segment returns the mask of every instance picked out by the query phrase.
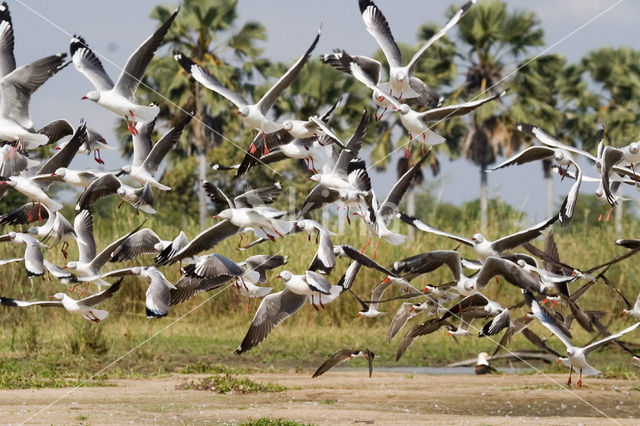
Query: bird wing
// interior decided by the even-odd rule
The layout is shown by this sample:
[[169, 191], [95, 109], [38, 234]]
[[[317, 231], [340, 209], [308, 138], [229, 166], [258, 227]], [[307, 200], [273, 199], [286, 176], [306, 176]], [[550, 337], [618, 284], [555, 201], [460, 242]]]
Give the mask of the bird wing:
[[233, 103], [238, 107], [248, 105], [248, 102], [240, 95], [230, 90], [224, 86], [212, 75], [206, 70], [178, 51], [174, 56], [174, 57], [187, 73], [191, 74], [193, 78], [207, 88], [221, 95]]
[[45, 259], [44, 258], [43, 263], [48, 272], [52, 275], [62, 280], [68, 280], [73, 282], [77, 281], [75, 275], [65, 269], [63, 269]]
[[438, 122], [450, 118], [465, 115], [471, 112], [484, 104], [494, 100], [500, 98], [506, 94], [506, 91], [502, 91], [501, 93], [485, 98], [458, 104], [449, 105], [437, 108], [430, 109], [423, 112], [418, 113], [418, 115], [424, 122]]
[[0, 88], [2, 95], [0, 99], [0, 113], [5, 117], [9, 117], [22, 126], [28, 129], [33, 128], [33, 123], [30, 118], [29, 111], [30, 98], [33, 92], [37, 89], [62, 68], [66, 53], [52, 55], [38, 60], [30, 64], [18, 68], [13, 71], [0, 80]]
[[[32, 223], [39, 220], [36, 207], [35, 209], [33, 203], [27, 203], [22, 206], [12, 210], [4, 215], [0, 216], [0, 224], [8, 224], [15, 225]], [[45, 207], [41, 212], [41, 217], [45, 220], [49, 218], [49, 210]]]
[[478, 290], [486, 287], [492, 278], [499, 275], [503, 276], [508, 282], [521, 288], [533, 292], [539, 292], [540, 286], [538, 279], [525, 271], [517, 264], [509, 260], [494, 256], [489, 256], [486, 260], [477, 276], [476, 282]]
[[617, 202], [610, 190], [610, 176], [611, 170], [614, 166], [622, 161], [624, 157], [622, 150], [611, 146], [605, 146], [602, 157], [602, 185], [607, 198], [610, 204], [613, 205]]
[[77, 301], [79, 305], [80, 304], [87, 306], [93, 306], [111, 297], [119, 290], [124, 279], [124, 277], [123, 276], [105, 290], [82, 299]]
[[396, 274], [384, 267], [368, 256], [351, 246], [343, 243], [340, 247], [348, 257], [357, 262], [361, 265], [365, 266], [369, 268], [375, 269], [389, 276], [396, 276]]
[[203, 180], [202, 184], [208, 197], [215, 203], [226, 203], [232, 209], [236, 208], [236, 204], [228, 198], [226, 194], [212, 182], [204, 181]]
[[114, 91], [129, 100], [133, 100], [138, 86], [144, 75], [146, 69], [153, 57], [155, 52], [162, 43], [165, 36], [170, 26], [179, 12], [179, 8], [146, 40], [144, 41], [128, 59], [124, 69], [115, 84]]
[[544, 146], [532, 146], [527, 148], [519, 153], [506, 160], [502, 163], [490, 169], [491, 170], [497, 170], [506, 167], [514, 165], [520, 165], [535, 161], [544, 159], [553, 156], [555, 152], [555, 149], [550, 147]]
[[227, 220], [222, 220], [215, 225], [200, 233], [187, 245], [174, 255], [162, 262], [157, 262], [161, 265], [174, 263], [180, 260], [194, 255], [202, 251], [210, 249], [227, 238], [238, 233], [239, 229], [238, 227]]
[[295, 139], [284, 129], [279, 129], [281, 130], [266, 134], [260, 131], [256, 134], [243, 159], [238, 167], [234, 176], [237, 178], [241, 176], [250, 169], [259, 164], [265, 164], [262, 159], [264, 152], [274, 149], [291, 142]]
[[191, 298], [201, 292], [213, 290], [220, 287], [229, 281], [232, 278], [228, 276], [222, 276], [211, 279], [207, 278], [203, 279], [199, 278], [189, 277], [183, 275], [175, 285], [176, 289], [170, 289], [171, 298], [170, 303], [171, 306], [181, 303]]
[[[244, 269], [230, 259], [217, 253], [216, 253], [201, 257], [200, 257], [194, 265], [194, 269], [193, 271], [198, 277], [205, 278], [213, 278], [224, 275], [229, 276], [241, 276], [245, 273]], [[186, 275], [193, 276], [192, 274], [188, 274]]]
[[633, 307], [634, 310], [639, 311], [640, 311], [640, 293], [637, 298]]
[[489, 301], [484, 295], [478, 293], [466, 297], [452, 307], [439, 318], [442, 320], [444, 320], [450, 317], [458, 318], [463, 313], [469, 312], [471, 308], [488, 305]]
[[[339, 280], [337, 285], [342, 287], [344, 291], [349, 290], [353, 284], [358, 273], [360, 269], [361, 265], [358, 261], [353, 261]], [[364, 309], [367, 309], [366, 305]]]
[[91, 82], [98, 91], [107, 91], [112, 89], [114, 85], [111, 79], [104, 69], [100, 60], [88, 46], [82, 37], [74, 35], [70, 43], [70, 52], [74, 66], [81, 73]]
[[245, 262], [248, 269], [259, 271], [264, 271], [276, 268], [286, 264], [288, 260], [288, 256], [274, 255], [255, 255], [246, 259]]
[[165, 316], [168, 314], [171, 303], [171, 297], [170, 288], [158, 277], [154, 276], [151, 280], [151, 282], [146, 292], [146, 298], [145, 305], [147, 318], [160, 318]]
[[448, 233], [437, 229], [418, 219], [414, 217], [411, 217], [403, 213], [399, 213], [399, 218], [406, 223], [422, 231], [432, 233], [438, 235], [444, 236], [469, 246], [473, 246], [473, 242], [470, 240], [460, 236], [453, 234]]
[[74, 227], [77, 237], [77, 242], [79, 254], [79, 261], [82, 263], [90, 263], [95, 257], [97, 252], [93, 229], [93, 221], [92, 216], [89, 210], [83, 210], [75, 216], [74, 223]]
[[596, 350], [610, 341], [618, 338], [625, 334], [630, 332], [634, 330], [639, 326], [640, 326], [640, 322], [637, 322], [631, 326], [624, 329], [616, 333], [610, 335], [583, 348], [585, 356], [591, 352]]
[[371, 82], [374, 86], [378, 84], [381, 78], [382, 66], [380, 62], [374, 59], [365, 56], [349, 55], [346, 51], [339, 49], [334, 49], [334, 53], [330, 54], [326, 54], [321, 58], [323, 63], [330, 65], [338, 70], [348, 74], [352, 74], [351, 63], [355, 63], [366, 76], [367, 80]]
[[141, 166], [153, 148], [152, 137], [157, 119], [156, 115], [152, 120], [136, 125], [137, 135], [132, 135], [133, 147], [133, 155], [132, 166]]
[[306, 281], [310, 289], [314, 291], [329, 295], [331, 291], [331, 285], [322, 275], [312, 271], [306, 271], [305, 276]]
[[4, 306], [19, 307], [25, 307], [39, 305], [37, 306], [52, 307], [63, 308], [62, 301], [24, 301], [8, 298], [0, 297], [0, 305]]
[[38, 171], [37, 174], [42, 175], [54, 173], [58, 168], [64, 167], [68, 167], [80, 147], [86, 142], [87, 138], [86, 123], [82, 122], [75, 132], [72, 138], [68, 141], [64, 147], [60, 149], [51, 157], [47, 161]]
[[498, 333], [503, 329], [508, 327], [511, 321], [510, 316], [510, 310], [506, 309], [496, 316], [490, 321], [486, 323], [477, 336], [481, 337], [494, 335]]
[[304, 305], [309, 296], [295, 294], [286, 288], [282, 291], [277, 293], [267, 295], [262, 301], [243, 340], [234, 353], [240, 354], [249, 350], [262, 342], [276, 326], [299, 310]]
[[339, 191], [333, 190], [322, 184], [319, 184], [309, 193], [304, 201], [302, 206], [296, 216], [298, 218], [304, 217], [313, 210], [320, 208], [325, 204], [333, 203], [339, 199]]
[[76, 211], [88, 209], [93, 203], [103, 198], [116, 194], [117, 191], [122, 185], [120, 181], [115, 175], [108, 173], [92, 182], [83, 192], [79, 198], [76, 207]]
[[460, 20], [477, 0], [471, 0], [466, 3], [459, 9], [456, 12], [444, 26], [430, 37], [423, 45], [413, 56], [407, 65], [409, 71], [409, 75], [413, 74], [417, 61], [424, 52], [434, 43], [446, 34], [447, 31], [457, 24]]
[[14, 55], [14, 35], [12, 21], [9, 9], [7, 4], [4, 1], [0, 6], [0, 79], [14, 71], [16, 67], [16, 63]]
[[492, 244], [492, 248], [499, 253], [508, 250], [512, 249], [541, 235], [544, 230], [558, 220], [558, 215], [554, 215], [553, 217], [524, 230], [504, 237], [494, 241]]
[[431, 153], [431, 148], [427, 153], [421, 157], [419, 161], [403, 174], [401, 178], [394, 185], [381, 205], [379, 213], [387, 226], [396, 212], [398, 212], [399, 206], [402, 199], [410, 187], [414, 178], [419, 172], [424, 162]]
[[383, 14], [371, 0], [359, 0], [360, 11], [367, 30], [376, 40], [383, 52], [388, 62], [391, 67], [402, 67], [402, 62], [401, 53], [395, 41], [390, 29], [388, 22]]
[[529, 329], [527, 328], [522, 330], [523, 336], [532, 343], [540, 348], [544, 351], [551, 353], [557, 357], [561, 357], [562, 355], [553, 349], [548, 346], [539, 336]]
[[155, 252], [154, 246], [161, 241], [157, 234], [151, 228], [144, 228], [125, 239], [122, 243], [111, 255], [110, 262], [122, 262], [134, 259], [141, 255]]
[[416, 315], [415, 310], [413, 311], [410, 309], [413, 307], [413, 303], [405, 302], [404, 301], [396, 312], [390, 324], [389, 329], [387, 335], [387, 343], [389, 343], [393, 338], [406, 324], [410, 318]]
[[45, 271], [44, 262], [44, 257], [39, 244], [35, 238], [33, 242], [28, 242], [26, 246], [24, 257], [25, 265], [26, 270], [29, 277], [34, 276], [40, 276], [44, 275]]
[[90, 261], [90, 267], [98, 271], [109, 261], [113, 252], [128, 238], [139, 230], [144, 222], [142, 224], [138, 225], [135, 229], [111, 243], [98, 254], [95, 258]]
[[343, 362], [349, 359], [350, 357], [355, 351], [350, 349], [342, 349], [333, 355], [328, 359], [313, 373], [312, 378], [318, 377], [323, 374], [330, 369]]
[[180, 138], [186, 125], [190, 122], [195, 112], [186, 115], [160, 139], [153, 147], [142, 164], [142, 167], [152, 175], [156, 173], [160, 164], [169, 151], [176, 145]]
[[551, 147], [558, 148], [581, 155], [588, 158], [594, 162], [599, 161], [596, 157], [587, 152], [571, 146], [564, 144], [537, 126], [523, 123], [519, 123], [516, 127], [519, 131], [533, 138], [537, 139], [542, 143]]
[[398, 348], [396, 356], [396, 361], [398, 361], [404, 353], [415, 340], [417, 338], [423, 335], [430, 334], [438, 330], [443, 326], [446, 326], [450, 329], [456, 329], [451, 324], [438, 318], [435, 318], [415, 326], [410, 329], [404, 337], [403, 340]]
[[570, 190], [567, 196], [565, 201], [560, 209], [559, 218], [560, 223], [567, 224], [571, 220], [577, 201], [579, 190], [582, 180], [582, 171], [576, 161], [572, 161], [577, 170], [577, 175], [575, 181]]
[[453, 278], [456, 282], [459, 281], [462, 275], [462, 269], [461, 258], [458, 252], [454, 250], [437, 250], [421, 254], [395, 262], [393, 266], [393, 272], [397, 273], [401, 272], [407, 274], [424, 274], [435, 270], [444, 264], [446, 264], [452, 272]]
[[266, 115], [269, 110], [273, 105], [282, 92], [294, 82], [303, 67], [308, 60], [311, 54], [318, 42], [320, 37], [322, 27], [320, 27], [317, 34], [312, 43], [305, 53], [295, 64], [290, 67], [284, 75], [267, 91], [256, 105], [261, 112]]
[[362, 143], [367, 133], [367, 127], [369, 119], [368, 112], [364, 111], [360, 121], [355, 131], [345, 145], [346, 149], [343, 149], [338, 156], [333, 168], [332, 173], [337, 175], [346, 177], [347, 173], [347, 169], [350, 162], [357, 158], [362, 145]]
[[66, 120], [62, 119], [58, 119], [50, 122], [40, 129], [37, 133], [45, 135], [49, 138], [47, 145], [52, 144], [58, 141], [66, 136], [74, 134], [74, 129], [72, 125]]
[[532, 312], [537, 319], [548, 329], [559, 338], [566, 347], [569, 348], [573, 347], [569, 339], [563, 331], [545, 310], [541, 308], [537, 301], [533, 297], [530, 292], [525, 292], [525, 299], [532, 310]]
[[281, 183], [277, 182], [273, 185], [250, 190], [234, 198], [234, 203], [237, 208], [247, 207], [248, 208], [252, 208], [256, 206], [273, 203], [282, 192]]

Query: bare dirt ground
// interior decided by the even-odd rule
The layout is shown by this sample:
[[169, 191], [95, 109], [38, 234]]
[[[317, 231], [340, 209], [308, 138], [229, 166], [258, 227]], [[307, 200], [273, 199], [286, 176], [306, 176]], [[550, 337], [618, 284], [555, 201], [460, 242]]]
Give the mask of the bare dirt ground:
[[396, 373], [375, 373], [369, 380], [364, 371], [342, 371], [335, 369], [316, 379], [310, 379], [310, 373], [274, 373], [249, 375], [254, 380], [279, 384], [288, 388], [286, 392], [221, 395], [210, 391], [176, 390], [175, 386], [189, 379], [207, 376], [181, 375], [145, 380], [119, 380], [111, 382], [115, 387], [79, 388], [69, 393], [70, 389], [0, 390], [0, 422], [5, 423], [102, 423], [167, 424], [240, 422], [263, 417], [288, 419], [317, 424], [547, 424], [606, 424], [606, 418], [595, 407], [621, 424], [638, 424], [640, 416], [640, 391], [636, 382], [621, 380], [585, 378], [585, 387], [568, 391], [556, 383], [565, 383], [567, 376], [461, 375], [440, 376]]

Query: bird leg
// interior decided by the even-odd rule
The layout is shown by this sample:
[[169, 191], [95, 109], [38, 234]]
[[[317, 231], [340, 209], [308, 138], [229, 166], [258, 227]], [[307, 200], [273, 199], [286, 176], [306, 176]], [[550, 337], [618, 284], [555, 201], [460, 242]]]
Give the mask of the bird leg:
[[275, 238], [270, 234], [265, 231], [264, 228], [260, 228], [267, 236], [271, 241], [275, 241]]
[[134, 135], [134, 131], [130, 123], [127, 115], [124, 116], [124, 117], [126, 121], [127, 127], [128, 130], [130, 134]]
[[94, 152], [94, 160], [98, 163], [102, 165], [104, 165], [105, 164], [103, 160], [101, 158], [101, 154], [99, 149], [95, 149]]
[[580, 368], [580, 374], [578, 383], [577, 383], [579, 388], [582, 387], [582, 368]]
[[250, 303], [251, 299], [249, 299], [247, 306], [247, 312], [250, 313]]
[[238, 249], [241, 249], [242, 246], [242, 242], [244, 237], [241, 233], [240, 236], [240, 238], [238, 246]]
[[282, 233], [279, 232], [273, 224], [272, 223], [272, 228], [277, 235], [283, 238], [284, 237]]
[[346, 209], [346, 219], [349, 225], [351, 225], [351, 223], [349, 215], [349, 205], [345, 203]]
[[117, 209], [121, 209], [120, 208], [124, 202], [124, 200], [122, 201], [117, 205]]
[[35, 208], [35, 203], [36, 202], [32, 201], [32, 206], [28, 216], [28, 221], [31, 221], [33, 216], [33, 212]]
[[313, 307], [316, 311], [319, 311], [319, 308], [315, 305], [314, 301], [314, 297], [312, 293], [311, 298], [311, 303]]
[[381, 240], [381, 238], [378, 238], [378, 240], [375, 250], [374, 248], [373, 259], [376, 259], [377, 253], [377, 249], [379, 248]]
[[609, 222], [611, 213], [613, 209], [613, 206], [611, 206], [606, 218], [606, 221]]
[[39, 222], [42, 222], [41, 209], [41, 204], [39, 201], [38, 206], [38, 216]]
[[372, 237], [370, 237], [369, 241], [361, 248], [360, 253], [364, 253], [364, 250], [370, 245], [372, 241]]
[[61, 246], [61, 251], [65, 259], [69, 256], [68, 255], [67, 249], [69, 245], [70, 244], [66, 241], [64, 241], [62, 247]]
[[572, 370], [573, 370], [572, 366], [569, 366], [570, 372], [569, 378], [568, 379], [567, 386], [571, 386], [571, 382]]
[[81, 297], [83, 293], [87, 290], [90, 284], [90, 282], [87, 282], [87, 283], [81, 292], [78, 296], [79, 297]]
[[135, 122], [134, 113], [131, 111], [129, 111], [131, 116], [131, 125], [132, 133], [135, 137], [136, 136], [138, 135], [138, 131], [135, 126]]
[[634, 174], [634, 178], [637, 184], [638, 182], [639, 184], [639, 178], [636, 173], [635, 170], [634, 165], [635, 164], [631, 163], [631, 167]]
[[599, 216], [598, 221], [599, 222], [601, 222], [606, 208], [604, 204], [602, 206], [602, 211]]
[[98, 322], [101, 320], [99, 319], [94, 315], [92, 311], [89, 311], [87, 316], [91, 315], [90, 316], [90, 320], [97, 323]]
[[246, 283], [242, 277], [241, 276], [240, 280], [242, 283], [245, 289], [245, 290], [249, 291], [247, 286]]
[[322, 302], [322, 295], [319, 295], [319, 303], [322, 308], [322, 309], [326, 310], [326, 309]]
[[407, 145], [406, 152], [406, 157], [407, 159], [410, 158], [411, 150], [410, 152], [411, 142], [413, 138], [411, 131], [410, 133], [409, 131], [409, 141]]

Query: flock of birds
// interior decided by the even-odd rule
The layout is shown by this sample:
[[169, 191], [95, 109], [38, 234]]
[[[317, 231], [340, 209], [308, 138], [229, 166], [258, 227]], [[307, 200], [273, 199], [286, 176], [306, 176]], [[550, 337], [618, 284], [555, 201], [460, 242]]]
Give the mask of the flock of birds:
[[[295, 81], [319, 41], [319, 31], [306, 53], [254, 104], [222, 85], [211, 73], [178, 51], [174, 59], [199, 83], [235, 104], [238, 117], [256, 133], [241, 164], [231, 166], [213, 165], [214, 170], [233, 169], [237, 178], [255, 167], [291, 158], [305, 161], [315, 186], [295, 213], [268, 207], [283, 190], [278, 182], [231, 198], [212, 182], [201, 182], [213, 202], [227, 206], [215, 216], [221, 220], [190, 240], [182, 230], [174, 239], [162, 239], [151, 229], [140, 226], [98, 251], [93, 233], [92, 204], [113, 194], [143, 213], [155, 214], [153, 187], [162, 192], [171, 190], [155, 178], [165, 156], [175, 145], [194, 114], [185, 114], [155, 145], [151, 140], [160, 107], [135, 104], [135, 93], [147, 67], [180, 10], [176, 10], [131, 56], [115, 84], [82, 36], [74, 36], [70, 43], [70, 62], [62, 52], [15, 68], [13, 26], [7, 3], [0, 4], [0, 139], [5, 141], [0, 150], [1, 194], [15, 188], [32, 201], [0, 216], [0, 223], [10, 225], [33, 224], [26, 232], [10, 231], [0, 239], [25, 246], [23, 256], [0, 263], [23, 262], [29, 279], [49, 273], [73, 288], [97, 284], [97, 293], [77, 300], [60, 291], [49, 301], [24, 301], [3, 297], [0, 304], [10, 307], [58, 307], [97, 323], [109, 315], [95, 306], [118, 293], [124, 277], [134, 275], [150, 281], [146, 296], [147, 318], [166, 317], [171, 306], [184, 302], [199, 293], [230, 285], [250, 300], [262, 299], [250, 326], [235, 354], [243, 354], [263, 342], [274, 328], [309, 302], [317, 311], [348, 292], [363, 305], [358, 317], [383, 316], [379, 306], [397, 299], [405, 299], [393, 317], [386, 340], [390, 342], [413, 317], [420, 315], [424, 320], [406, 333], [397, 352], [398, 360], [416, 338], [445, 328], [453, 337], [471, 335], [472, 321], [492, 318], [480, 327], [479, 337], [496, 335], [505, 330], [496, 351], [506, 347], [513, 336], [519, 333], [581, 375], [599, 373], [586, 360], [588, 354], [610, 342], [628, 350], [617, 338], [636, 329], [640, 322], [611, 334], [600, 322], [603, 312], [581, 310], [577, 300], [599, 282], [616, 289], [604, 274], [611, 265], [640, 251], [640, 240], [618, 241], [629, 253], [584, 271], [561, 262], [552, 232], [548, 232], [544, 251], [530, 244], [556, 222], [570, 222], [582, 180], [599, 181], [596, 197], [612, 206], [622, 199], [616, 194], [622, 184], [637, 185], [634, 165], [640, 161], [639, 145], [635, 142], [622, 149], [601, 145], [596, 156], [563, 144], [536, 126], [521, 124], [517, 129], [541, 142], [512, 157], [493, 170], [553, 157], [560, 175], [576, 180], [558, 214], [529, 228], [493, 241], [478, 233], [470, 239], [437, 229], [399, 211], [400, 202], [432, 150], [426, 148], [444, 141], [428, 124], [468, 113], [489, 102], [499, 102], [504, 93], [455, 105], [441, 106], [445, 99], [412, 74], [421, 55], [461, 19], [475, 2], [466, 2], [405, 66], [385, 16], [371, 0], [358, 0], [366, 30], [377, 40], [387, 60], [389, 81], [381, 83], [382, 63], [340, 50], [321, 56], [322, 62], [350, 74], [372, 90], [376, 121], [381, 119], [388, 109], [397, 114], [409, 134], [408, 148], [414, 139], [422, 145], [421, 156], [401, 177], [381, 203], [376, 196], [359, 151], [370, 125], [367, 110], [348, 141], [341, 141], [329, 127], [337, 105], [322, 115], [279, 123], [266, 117], [281, 93]], [[29, 115], [29, 100], [34, 91], [70, 63], [96, 87], [83, 97], [125, 118], [133, 141], [133, 162], [117, 171], [75, 170], [68, 168], [77, 153], [93, 153], [95, 161], [101, 164], [100, 149], [113, 149], [83, 121], [76, 127], [61, 119], [36, 131]], [[280, 269], [277, 276], [285, 284], [281, 292], [259, 285], [270, 281], [268, 274], [287, 263], [287, 255], [255, 255], [238, 262], [217, 253], [201, 254], [228, 238], [240, 234], [240, 248], [245, 250], [270, 240], [283, 239], [300, 232], [317, 236], [317, 251], [307, 270], [296, 273]], [[393, 245], [405, 244], [405, 236], [391, 231], [388, 226], [397, 219], [422, 231], [437, 234], [473, 248], [478, 259], [464, 259], [457, 250], [436, 250], [399, 260], [387, 268], [375, 261], [381, 239]], [[310, 217], [313, 211], [330, 204], [343, 205], [366, 224], [372, 238], [361, 249], [333, 242], [338, 236]], [[83, 188], [72, 224], [61, 214], [62, 204], [47, 195], [54, 182]], [[482, 294], [498, 275], [523, 294], [520, 303], [506, 308]], [[362, 266], [376, 271], [382, 278], [367, 300], [357, 295], [353, 285]], [[42, 249], [59, 243], [66, 259], [69, 241], [77, 242], [79, 257], [62, 267], [47, 261]], [[342, 349], [315, 371], [314, 378], [341, 362], [356, 357], [368, 358], [371, 372], [374, 355], [370, 350]], [[442, 285], [417, 288], [410, 282], [445, 265], [454, 280]], [[566, 354], [559, 354], [527, 327], [537, 320], [566, 346]], [[571, 328], [574, 320], [581, 328], [605, 337], [584, 347], [573, 346]], [[107, 264], [129, 261], [148, 254], [156, 254], [153, 264], [105, 271]], [[52, 144], [71, 134], [69, 141], [58, 145], [53, 156], [36, 162], [33, 149]], [[592, 161], [600, 177], [586, 178], [572, 155], [578, 154]], [[180, 262], [182, 277], [174, 284], [164, 276], [161, 267]], [[341, 257], [351, 261], [336, 285], [327, 279]], [[629, 307], [623, 313], [640, 321], [640, 299], [633, 305], [618, 291]], [[385, 290], [398, 286], [400, 296], [384, 299]], [[375, 235], [378, 241], [372, 257], [364, 253]], [[526, 305], [529, 313], [516, 317], [515, 310]], [[486, 353], [479, 362], [479, 372], [485, 372]], [[254, 235], [255, 241], [242, 243], [245, 234]], [[509, 251], [524, 246], [531, 254]], [[127, 176], [133, 187], [120, 180]], [[569, 289], [581, 281], [582, 287]]]

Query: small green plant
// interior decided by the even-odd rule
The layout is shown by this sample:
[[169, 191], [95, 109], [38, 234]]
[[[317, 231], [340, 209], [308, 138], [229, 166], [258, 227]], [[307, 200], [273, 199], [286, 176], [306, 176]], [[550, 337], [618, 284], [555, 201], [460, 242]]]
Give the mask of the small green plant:
[[207, 390], [222, 394], [233, 393], [248, 393], [271, 392], [281, 392], [287, 390], [286, 387], [270, 382], [260, 383], [243, 376], [237, 376], [226, 373], [227, 374], [206, 377], [194, 380], [189, 380], [175, 387], [179, 390]]
[[310, 424], [303, 423], [291, 420], [279, 419], [261, 418], [256, 420], [252, 420], [248, 422], [240, 423], [239, 426], [305, 426]]

